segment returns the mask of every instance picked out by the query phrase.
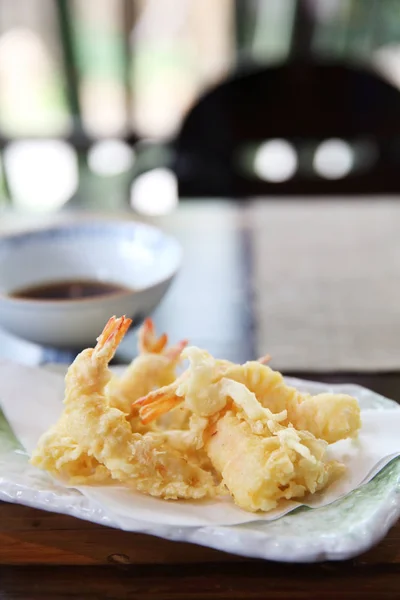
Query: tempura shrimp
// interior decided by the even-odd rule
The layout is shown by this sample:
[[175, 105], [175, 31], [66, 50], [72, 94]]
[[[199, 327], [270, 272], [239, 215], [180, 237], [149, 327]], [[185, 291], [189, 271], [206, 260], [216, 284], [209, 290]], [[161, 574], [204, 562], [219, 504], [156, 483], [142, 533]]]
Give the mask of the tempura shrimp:
[[232, 373], [232, 367], [218, 364], [207, 352], [190, 347], [184, 354], [190, 359], [190, 367], [176, 382], [137, 401], [140, 415], [146, 420], [159, 417], [162, 412], [175, 407], [177, 402], [184, 400], [185, 407], [192, 411], [195, 418], [203, 421], [202, 438], [204, 448], [214, 467], [220, 474], [223, 482], [239, 506], [252, 511], [269, 510], [275, 507], [280, 499], [300, 498], [309, 492], [313, 493], [324, 487], [343, 470], [343, 466], [333, 461], [327, 463], [323, 460], [327, 443], [306, 431], [298, 431], [292, 426], [285, 426], [288, 417], [286, 408], [276, 414], [261, 404], [254, 393], [242, 383], [229, 378], [228, 374]]
[[[198, 409], [204, 411], [207, 405], [201, 398], [208, 393], [208, 404], [213, 412], [220, 409], [218, 402], [222, 402], [217, 386], [210, 384], [215, 384], [223, 377], [244, 384], [257, 398], [261, 405], [276, 414], [284, 410], [288, 413], [284, 425], [292, 424], [296, 429], [307, 430], [318, 438], [331, 443], [356, 435], [361, 426], [360, 409], [356, 399], [348, 395], [326, 393], [313, 396], [299, 391], [285, 383], [281, 374], [258, 361], [251, 361], [241, 365], [230, 365], [221, 369], [213, 357], [206, 352], [195, 348], [189, 348], [183, 353], [183, 357], [190, 357], [192, 364], [192, 374], [189, 382], [186, 374], [166, 388], [148, 395], [147, 400], [139, 400], [135, 406], [139, 407], [143, 422], [148, 423], [165, 410], [170, 410], [181, 403], [184, 395], [186, 405], [196, 412], [192, 398], [200, 402]], [[208, 381], [207, 391], [199, 389], [204, 383]]]
[[[214, 495], [217, 490], [213, 475], [203, 469], [186, 455], [167, 442], [164, 435], [151, 432], [143, 434], [133, 432], [125, 414], [117, 408], [110, 406], [109, 399], [105, 391], [111, 377], [108, 365], [131, 322], [125, 316], [118, 319], [114, 317], [109, 320], [94, 349], [88, 349], [79, 354], [69, 369], [66, 377], [65, 408], [60, 422], [69, 433], [81, 451], [92, 457], [107, 469], [113, 479], [135, 487], [138, 491], [165, 498], [200, 498]], [[58, 469], [59, 447], [55, 453], [54, 439], [55, 429], [52, 436], [43, 435], [32, 458], [32, 463], [56, 473]]]
[[145, 395], [154, 389], [165, 386], [173, 382], [177, 376], [176, 371], [182, 351], [187, 344], [185, 339], [174, 346], [168, 347], [168, 336], [164, 333], [157, 339], [152, 320], [148, 317], [139, 331], [139, 356], [134, 359], [121, 376], [113, 376], [107, 387], [107, 393], [110, 398], [111, 405], [127, 414], [131, 413], [131, 405], [136, 399]]
[[286, 410], [288, 415], [284, 425], [292, 424], [296, 429], [308, 431], [318, 438], [330, 443], [356, 435], [361, 427], [360, 408], [356, 399], [350, 395], [329, 393], [318, 394], [314, 396], [299, 391], [293, 387], [286, 384], [282, 375], [268, 366], [253, 361], [241, 365], [235, 365], [228, 369], [224, 376], [229, 379], [242, 383], [255, 394], [261, 405], [276, 413]]

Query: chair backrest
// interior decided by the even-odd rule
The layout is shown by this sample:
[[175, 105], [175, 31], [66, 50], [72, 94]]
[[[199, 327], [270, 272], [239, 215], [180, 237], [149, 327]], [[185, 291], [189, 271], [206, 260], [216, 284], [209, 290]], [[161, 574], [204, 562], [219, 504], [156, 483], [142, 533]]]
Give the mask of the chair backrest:
[[[242, 197], [254, 195], [307, 194], [361, 194], [394, 193], [400, 191], [399, 163], [400, 159], [400, 92], [368, 67], [334, 63], [291, 63], [280, 66], [254, 69], [250, 72], [235, 75], [202, 96], [186, 117], [174, 145], [175, 153], [174, 167], [179, 181], [179, 191], [182, 196], [211, 196], [222, 195]], [[246, 160], [257, 145], [276, 138], [288, 140], [299, 157], [293, 177], [279, 183], [265, 180], [254, 173]], [[321, 143], [332, 138], [339, 138], [354, 147], [356, 159], [347, 176], [334, 179], [323, 176], [315, 170], [315, 151]]]

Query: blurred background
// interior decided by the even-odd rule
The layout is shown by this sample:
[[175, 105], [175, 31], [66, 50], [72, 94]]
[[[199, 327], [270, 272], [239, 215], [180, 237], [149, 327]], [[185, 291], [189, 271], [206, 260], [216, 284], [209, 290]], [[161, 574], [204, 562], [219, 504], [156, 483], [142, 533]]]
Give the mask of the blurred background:
[[[318, 193], [327, 191], [317, 179], [333, 186], [354, 170], [363, 176], [384, 153], [386, 168], [363, 186], [373, 191], [394, 192], [398, 181], [387, 172], [389, 164], [394, 173], [399, 155], [397, 138], [400, 76], [400, 3], [396, 0], [33, 0], [0, 0], [0, 96], [1, 206], [33, 211], [54, 211], [63, 206], [78, 206], [84, 197], [86, 206], [117, 209], [129, 206], [139, 213], [153, 215], [169, 212], [187, 195], [242, 195], [313, 192], [299, 175], [303, 166]], [[323, 126], [302, 146], [302, 130], [291, 131], [284, 113], [277, 114], [275, 108], [257, 107], [254, 130], [260, 129], [263, 139], [256, 139], [254, 132], [240, 131], [240, 136], [249, 142], [237, 159], [243, 174], [239, 182], [222, 169], [221, 181], [213, 181], [212, 165], [180, 190], [178, 180], [191, 172], [189, 135], [196, 144], [196, 129], [189, 117], [206, 92], [244, 73], [261, 72], [267, 87], [272, 73], [283, 74], [276, 89], [286, 98], [297, 121], [312, 129], [315, 97], [315, 74], [297, 81], [296, 95], [285, 94], [288, 78], [293, 82], [293, 72], [278, 70], [292, 64], [311, 65], [327, 60], [337, 66], [352, 65], [352, 76], [372, 72], [378, 77], [390, 99], [377, 92], [367, 107], [340, 108], [345, 123], [353, 123], [352, 113], [368, 112], [362, 125], [346, 139], [346, 128], [330, 127], [326, 134]], [[224, 134], [222, 103], [217, 110], [197, 111], [202, 127], [215, 128], [227, 146], [230, 142]], [[340, 82], [349, 87], [349, 72], [335, 72], [337, 98], [341, 96]], [[367, 131], [368, 117], [380, 111], [388, 114], [384, 127], [374, 122]], [[356, 87], [365, 99], [371, 97], [372, 81], [364, 88], [362, 82]], [[249, 89], [249, 99], [258, 92], [253, 80], [239, 84]], [[342, 192], [363, 191], [360, 175], [354, 188], [336, 188]], [[327, 124], [333, 118], [325, 105], [320, 111]], [[238, 89], [229, 92], [233, 105], [237, 99]], [[380, 150], [379, 134], [390, 147]], [[228, 160], [216, 150], [215, 162]], [[307, 87], [313, 87], [304, 100], [301, 96]], [[291, 179], [291, 187], [278, 187]], [[266, 187], [256, 186], [255, 179]]]

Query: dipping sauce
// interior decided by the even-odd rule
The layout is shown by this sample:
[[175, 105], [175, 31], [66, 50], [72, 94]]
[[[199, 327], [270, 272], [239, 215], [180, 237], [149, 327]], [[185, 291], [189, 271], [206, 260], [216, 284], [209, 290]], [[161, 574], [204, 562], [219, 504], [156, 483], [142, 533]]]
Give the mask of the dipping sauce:
[[77, 300], [87, 298], [103, 296], [123, 292], [132, 292], [132, 290], [119, 284], [103, 282], [96, 280], [68, 280], [64, 281], [49, 282], [38, 285], [21, 288], [8, 294], [11, 298], [32, 300]]

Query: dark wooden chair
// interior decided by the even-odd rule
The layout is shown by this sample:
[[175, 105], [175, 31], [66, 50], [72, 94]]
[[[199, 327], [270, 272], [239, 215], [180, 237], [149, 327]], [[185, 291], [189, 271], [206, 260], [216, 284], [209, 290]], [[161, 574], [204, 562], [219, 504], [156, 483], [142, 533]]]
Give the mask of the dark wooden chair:
[[[400, 192], [400, 92], [368, 67], [334, 63], [291, 63], [280, 66], [253, 69], [233, 76], [202, 96], [188, 114], [171, 148], [173, 152], [170, 165], [177, 175], [180, 197], [219, 196], [243, 197], [255, 195], [308, 194], [365, 194], [396, 193]], [[298, 168], [291, 178], [279, 183], [263, 180], [254, 173], [245, 158], [257, 144], [276, 138], [284, 139], [291, 143], [298, 154]], [[346, 177], [331, 180], [318, 174], [313, 167], [314, 152], [320, 143], [331, 138], [339, 138], [354, 146], [356, 157], [353, 167]]]

